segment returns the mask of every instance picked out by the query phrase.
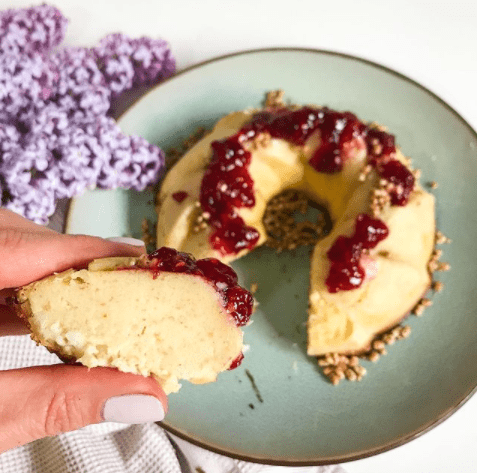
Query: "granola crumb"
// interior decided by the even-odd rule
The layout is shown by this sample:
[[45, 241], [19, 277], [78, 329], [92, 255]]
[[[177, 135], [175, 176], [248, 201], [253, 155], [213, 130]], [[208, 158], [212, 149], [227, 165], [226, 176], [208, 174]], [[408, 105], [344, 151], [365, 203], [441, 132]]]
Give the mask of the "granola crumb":
[[432, 286], [431, 286], [433, 291], [437, 293], [442, 291], [444, 287], [444, 283], [443, 283], [440, 281], [433, 281]]
[[413, 173], [415, 180], [416, 178], [416, 181], [420, 179], [422, 174], [422, 171], [419, 169], [415, 169], [412, 171], [412, 175]]
[[419, 317], [420, 316], [422, 316], [425, 310], [425, 307], [420, 303], [419, 303], [413, 308], [412, 313], [415, 315]]
[[297, 222], [294, 217], [295, 211], [305, 215], [309, 205], [307, 196], [302, 192], [290, 190], [277, 195], [268, 202], [263, 219], [263, 223], [268, 237], [265, 245], [275, 249], [279, 252], [286, 250], [292, 250], [302, 246], [313, 245], [324, 236], [324, 231], [326, 224], [323, 214], [319, 215], [316, 222], [306, 221]]
[[194, 219], [194, 223], [192, 229], [192, 233], [196, 234], [204, 230], [208, 227], [208, 223], [210, 216], [209, 212], [202, 211], [200, 202], [196, 201], [193, 206], [198, 210], [194, 211], [197, 212]]
[[387, 132], [389, 131], [388, 127], [380, 124], [377, 122], [373, 121], [367, 124], [371, 129], [375, 129], [379, 131]]
[[377, 187], [371, 191], [371, 203], [370, 205], [371, 211], [374, 217], [378, 217], [386, 208], [390, 206], [391, 201], [390, 192], [392, 189], [392, 185], [388, 181], [384, 179], [380, 179]]
[[265, 133], [260, 133], [253, 139], [246, 144], [246, 148], [247, 147], [249, 151], [254, 151], [260, 148], [266, 147], [270, 142], [271, 138], [271, 134], [263, 132]]
[[447, 237], [440, 231], [436, 231], [435, 238], [436, 245], [437, 244], [447, 244], [451, 243], [451, 240]]
[[372, 169], [372, 167], [370, 164], [366, 164], [368, 165], [365, 165], [358, 177], [358, 180], [362, 182], [364, 182], [370, 173]]
[[265, 103], [265, 107], [268, 108], [277, 108], [285, 106], [284, 97], [285, 93], [282, 89], [278, 89], [278, 90], [271, 91], [267, 93]]
[[427, 298], [422, 298], [420, 302], [421, 305], [426, 308], [432, 306], [432, 304], [433, 304], [431, 300]]
[[376, 336], [368, 350], [358, 354], [346, 355], [342, 355], [335, 353], [331, 353], [318, 357], [318, 364], [322, 369], [323, 374], [329, 379], [332, 384], [336, 385], [343, 379], [350, 381], [361, 381], [366, 373], [366, 369], [360, 364], [360, 360], [365, 360], [373, 362], [377, 362], [381, 357], [387, 354], [386, 346], [391, 345], [410, 336], [411, 330], [410, 326], [399, 324], [381, 334]]
[[451, 268], [450, 264], [446, 262], [439, 262], [437, 266], [436, 271], [440, 271], [442, 272], [449, 271]]

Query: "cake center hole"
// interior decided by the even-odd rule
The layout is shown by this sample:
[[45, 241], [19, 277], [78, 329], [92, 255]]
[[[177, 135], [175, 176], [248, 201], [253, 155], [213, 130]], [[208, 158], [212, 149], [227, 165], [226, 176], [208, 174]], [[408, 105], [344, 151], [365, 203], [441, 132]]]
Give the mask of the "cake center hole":
[[284, 250], [293, 250], [303, 246], [314, 245], [321, 239], [329, 233], [331, 229], [331, 220], [329, 214], [325, 208], [311, 201], [304, 192], [293, 190], [287, 190], [277, 195], [270, 200], [264, 214], [263, 221], [268, 237], [265, 245], [270, 247], [280, 252]]

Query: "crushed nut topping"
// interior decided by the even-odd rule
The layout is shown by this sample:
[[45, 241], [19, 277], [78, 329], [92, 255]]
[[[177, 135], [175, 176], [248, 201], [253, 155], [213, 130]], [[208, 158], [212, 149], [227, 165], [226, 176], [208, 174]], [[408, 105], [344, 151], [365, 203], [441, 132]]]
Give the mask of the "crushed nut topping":
[[432, 285], [431, 287], [433, 291], [437, 293], [442, 291], [444, 288], [444, 283], [443, 283], [440, 281], [433, 281]]
[[269, 133], [263, 133], [259, 134], [245, 144], [245, 147], [250, 151], [254, 151], [260, 148], [266, 147], [270, 143], [271, 137]]
[[384, 210], [390, 206], [391, 202], [390, 192], [394, 186], [385, 179], [380, 179], [377, 187], [371, 191], [371, 203], [370, 205], [371, 211], [374, 217], [378, 217]]
[[277, 90], [268, 92], [266, 96], [265, 105], [266, 108], [279, 108], [285, 106], [284, 97], [285, 94], [283, 90], [279, 89]]
[[370, 349], [360, 354], [354, 355], [342, 355], [335, 353], [331, 353], [318, 357], [318, 365], [323, 369], [323, 373], [330, 381], [333, 385], [337, 385], [341, 380], [346, 379], [350, 381], [360, 381], [366, 373], [366, 369], [360, 365], [360, 360], [366, 360], [376, 362], [379, 358], [387, 353], [386, 346], [394, 344], [398, 340], [408, 338], [411, 332], [411, 328], [407, 325], [398, 325], [375, 338], [371, 345]]
[[279, 252], [286, 250], [292, 250], [301, 246], [314, 245], [318, 240], [324, 236], [324, 232], [326, 225], [325, 219], [323, 214], [319, 214], [316, 222], [304, 221], [297, 222], [294, 217], [295, 212], [306, 213], [309, 203], [307, 196], [302, 192], [290, 190], [282, 193], [276, 196], [269, 201], [263, 217], [263, 222], [268, 238], [265, 245], [275, 249]]
[[435, 239], [435, 243], [438, 244], [447, 244], [451, 243], [451, 240], [447, 237], [440, 231], [436, 231]]

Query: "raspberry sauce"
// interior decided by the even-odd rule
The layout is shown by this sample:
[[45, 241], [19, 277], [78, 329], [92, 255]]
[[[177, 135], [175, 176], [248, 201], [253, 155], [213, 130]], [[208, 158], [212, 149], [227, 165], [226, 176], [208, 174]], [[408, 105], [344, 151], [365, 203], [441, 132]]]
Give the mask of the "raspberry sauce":
[[187, 198], [189, 194], [187, 192], [183, 191], [179, 191], [172, 194], [172, 197], [176, 202], [181, 203]]
[[[391, 184], [391, 205], [405, 206], [414, 187], [414, 176], [405, 166], [395, 159], [396, 148], [393, 135], [371, 127], [361, 122], [353, 113], [336, 111], [326, 108], [318, 108], [306, 106], [295, 110], [285, 108], [274, 110], [266, 110], [256, 113], [250, 122], [234, 135], [226, 139], [212, 142], [212, 158], [202, 180], [200, 194], [200, 204], [213, 230], [210, 239], [211, 247], [223, 254], [237, 254], [244, 249], [253, 249], [259, 238], [259, 232], [254, 228], [246, 225], [236, 210], [243, 207], [250, 208], [255, 205], [254, 184], [248, 169], [251, 159], [251, 153], [243, 146], [262, 133], [268, 133], [271, 137], [283, 139], [301, 147], [314, 132], [320, 131], [321, 143], [308, 163], [318, 172], [332, 174], [342, 171], [344, 163], [353, 147], [358, 148], [360, 144], [367, 148], [368, 163], [374, 167], [379, 175]], [[360, 278], [359, 269], [351, 278]]]
[[[221, 296], [222, 305], [233, 319], [236, 325], [240, 327], [247, 324], [252, 314], [254, 301], [251, 293], [241, 287], [237, 283], [238, 279], [235, 271], [215, 258], [211, 258], [196, 260], [189, 254], [165, 247], [161, 247], [149, 255], [140, 262], [141, 269], [146, 269], [153, 272], [153, 278], [157, 278], [159, 273], [164, 272], [183, 273], [200, 276], [213, 286]], [[129, 270], [139, 269], [136, 267], [128, 267], [120, 269]]]
[[361, 264], [363, 252], [376, 247], [378, 243], [386, 238], [389, 233], [388, 227], [379, 219], [373, 218], [366, 214], [360, 214], [356, 220], [354, 233], [351, 237], [339, 236], [328, 251], [327, 256], [331, 263], [329, 273], [325, 283], [330, 293], [335, 293], [342, 290], [351, 290], [360, 287], [364, 280], [365, 274], [365, 270]]
[[244, 357], [243, 353], [240, 353], [232, 362], [228, 370], [232, 370], [236, 368], [241, 365], [242, 361], [243, 361]]

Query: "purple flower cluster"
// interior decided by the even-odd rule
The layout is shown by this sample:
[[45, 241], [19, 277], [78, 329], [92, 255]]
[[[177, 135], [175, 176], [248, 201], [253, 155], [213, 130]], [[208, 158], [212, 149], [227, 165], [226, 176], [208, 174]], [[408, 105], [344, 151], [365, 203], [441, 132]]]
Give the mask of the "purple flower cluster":
[[133, 87], [143, 85], [152, 85], [173, 74], [175, 70], [175, 63], [168, 46], [164, 40], [147, 38], [132, 39], [122, 34], [116, 33], [107, 36], [101, 40], [97, 47], [92, 49], [98, 60], [98, 66], [110, 85], [113, 97], [118, 95]]
[[164, 153], [141, 137], [125, 135], [108, 113], [114, 100], [125, 91], [143, 85], [152, 85], [175, 73], [175, 62], [165, 41], [146, 38], [132, 39], [120, 34], [109, 35], [94, 48], [57, 48], [64, 37], [67, 21], [55, 7], [44, 5], [23, 10], [7, 10], [0, 15], [0, 204], [39, 223], [47, 223], [58, 199], [69, 198], [96, 187], [106, 189], [120, 187], [141, 190], [157, 181], [164, 168]]
[[24, 53], [47, 53], [62, 42], [65, 36], [68, 21], [57, 8], [46, 5], [41, 5], [28, 9], [6, 10], [0, 13], [0, 52], [5, 53], [17, 54]]

